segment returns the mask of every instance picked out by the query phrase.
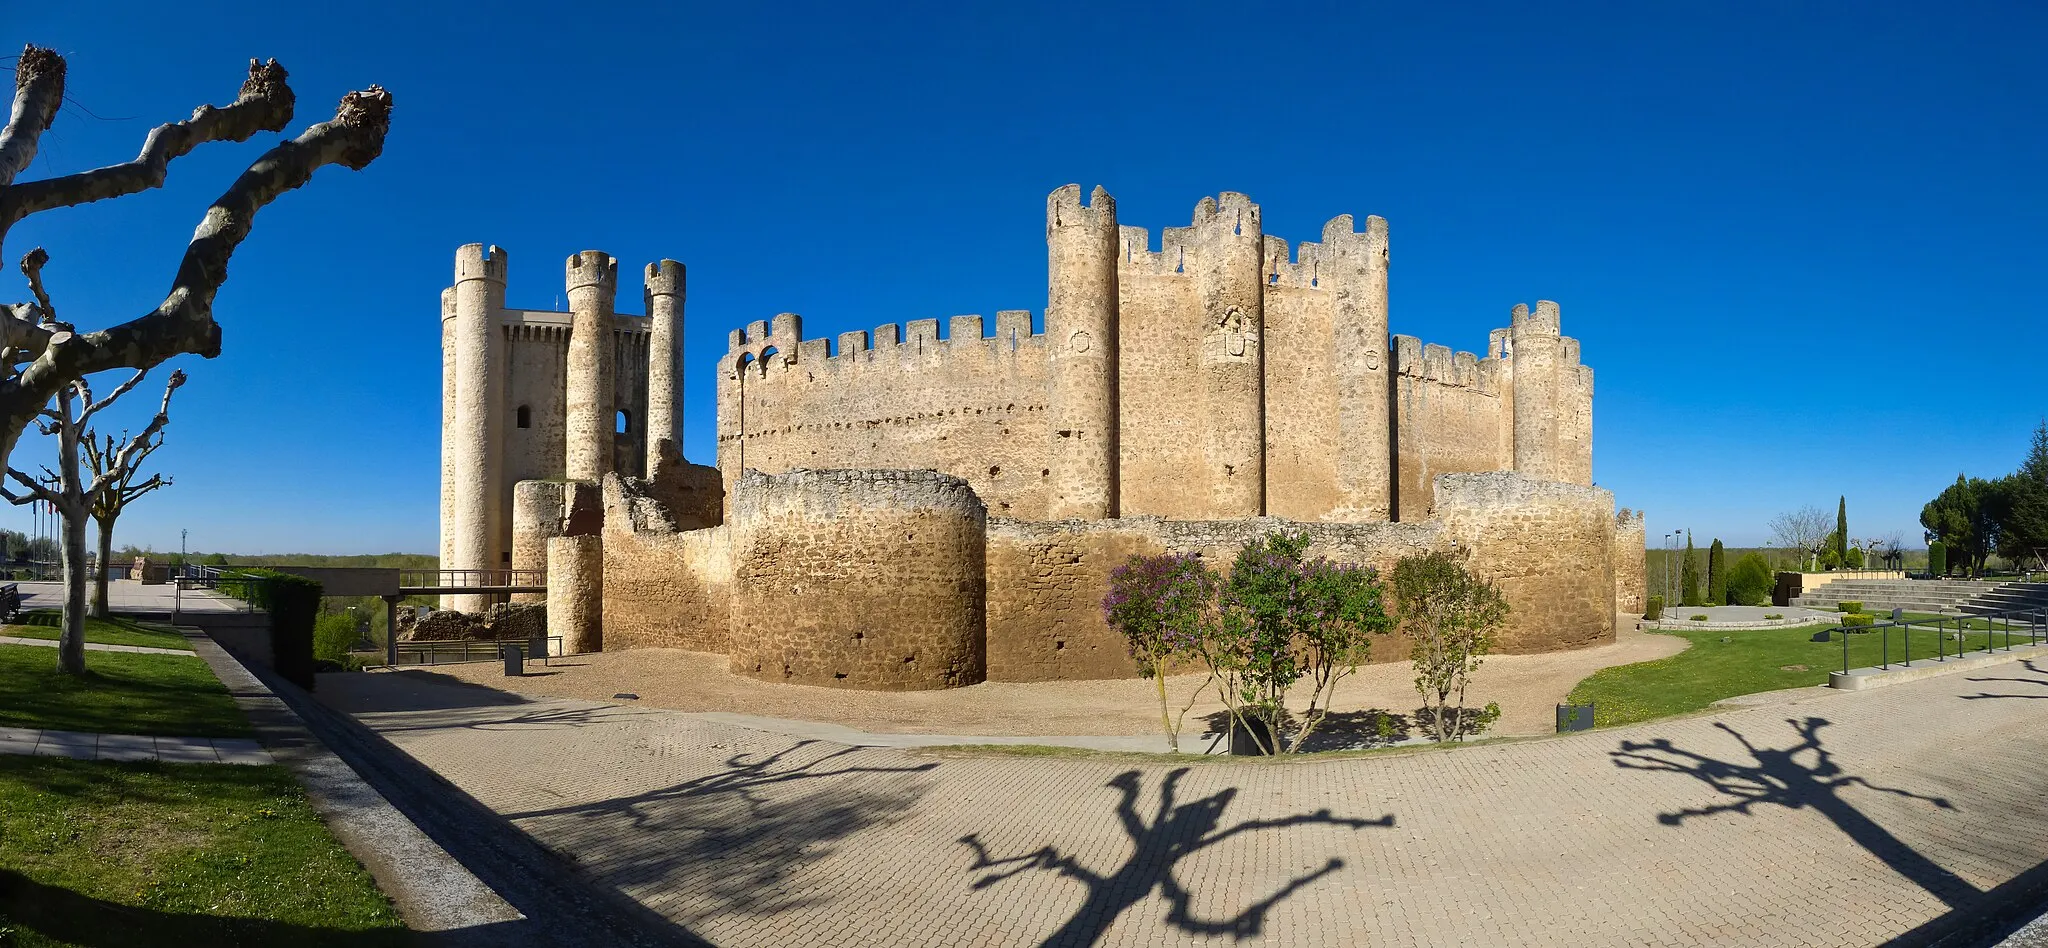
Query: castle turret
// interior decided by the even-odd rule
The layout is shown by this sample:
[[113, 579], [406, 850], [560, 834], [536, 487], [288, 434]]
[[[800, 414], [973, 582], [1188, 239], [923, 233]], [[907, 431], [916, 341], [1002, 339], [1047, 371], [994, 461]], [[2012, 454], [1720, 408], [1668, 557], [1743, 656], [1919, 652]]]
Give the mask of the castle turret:
[[1046, 318], [1051, 380], [1048, 405], [1052, 423], [1052, 495], [1048, 505], [1050, 519], [1099, 519], [1117, 516], [1118, 448], [1117, 381], [1118, 369], [1118, 299], [1117, 266], [1119, 239], [1114, 200], [1102, 187], [1095, 188], [1086, 207], [1082, 205], [1079, 185], [1072, 184], [1052, 192], [1047, 201], [1048, 299]]
[[[449, 428], [445, 438], [451, 473], [450, 496], [444, 510], [444, 569], [502, 569], [507, 551], [499, 549], [505, 518], [500, 448], [504, 438], [503, 340], [496, 321], [504, 303], [508, 257], [500, 248], [468, 243], [457, 251], [452, 317], [444, 303], [444, 320], [452, 318], [453, 326], [443, 336], [453, 348], [452, 359], [444, 358], [444, 376], [452, 360], [453, 412], [443, 417]], [[445, 605], [470, 612], [483, 607], [480, 597], [461, 596]]]
[[1527, 476], [1548, 481], [1567, 481], [1559, 444], [1560, 370], [1564, 361], [1560, 331], [1560, 309], [1554, 301], [1538, 301], [1533, 312], [1519, 303], [1512, 312], [1511, 331], [1514, 414], [1514, 470]]
[[645, 268], [646, 311], [650, 325], [647, 379], [647, 409], [645, 421], [645, 476], [652, 478], [663, 452], [662, 441], [673, 441], [680, 451], [682, 412], [681, 382], [683, 378], [684, 343], [683, 318], [685, 295], [685, 267], [677, 261], [664, 259]]
[[1344, 520], [1374, 521], [1391, 519], [1394, 477], [1391, 416], [1389, 403], [1391, 363], [1388, 306], [1389, 231], [1385, 219], [1369, 215], [1363, 232], [1353, 232], [1353, 217], [1344, 214], [1325, 224], [1317, 281], [1332, 293], [1333, 365], [1337, 388], [1336, 516]]
[[585, 251], [567, 258], [567, 293], [572, 317], [566, 374], [566, 418], [565, 473], [569, 479], [596, 483], [612, 470], [616, 404], [614, 389], [614, 308], [617, 280], [617, 261], [600, 251]]
[[440, 537], [439, 563], [445, 565], [453, 562], [453, 517], [458, 471], [453, 453], [456, 437], [456, 347], [454, 341], [456, 306], [456, 288], [451, 285], [441, 292], [441, 346], [443, 354], [440, 505], [439, 510]]
[[1196, 207], [1185, 245], [1187, 264], [1193, 276], [1202, 320], [1198, 384], [1206, 423], [1203, 450], [1210, 487], [1212, 517], [1262, 516], [1265, 508], [1263, 337], [1263, 239], [1259, 207], [1243, 194], [1224, 191], [1219, 199], [1204, 198]]

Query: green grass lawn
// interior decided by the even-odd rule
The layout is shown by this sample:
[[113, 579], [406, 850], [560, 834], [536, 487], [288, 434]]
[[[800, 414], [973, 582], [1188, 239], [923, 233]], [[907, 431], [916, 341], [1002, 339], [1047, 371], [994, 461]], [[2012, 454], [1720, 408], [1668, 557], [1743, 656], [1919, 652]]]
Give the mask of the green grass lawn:
[[234, 701], [201, 658], [184, 656], [87, 651], [87, 673], [83, 678], [62, 674], [56, 669], [56, 648], [28, 645], [0, 645], [0, 725], [109, 733], [180, 736], [249, 737], [253, 733]]
[[[184, 636], [171, 631], [145, 626], [123, 619], [101, 620], [89, 618], [85, 620], [85, 639], [88, 643], [166, 648], [189, 650], [192, 646]], [[59, 616], [54, 611], [39, 610], [23, 613], [20, 624], [0, 626], [0, 635], [51, 640], [57, 639], [60, 633]]]
[[[1830, 671], [1843, 668], [1843, 645], [1839, 632], [1828, 642], [1811, 642], [1811, 636], [1826, 625], [1812, 625], [1799, 628], [1731, 631], [1687, 630], [1651, 633], [1673, 635], [1692, 643], [1687, 650], [1669, 658], [1604, 669], [1579, 683], [1568, 699], [1573, 703], [1595, 703], [1595, 726], [1617, 725], [1700, 710], [1723, 698], [1768, 691], [1824, 684]], [[1882, 661], [1884, 642], [1878, 633], [1848, 636], [1849, 668], [1876, 666]], [[1937, 640], [1932, 632], [1915, 632], [1912, 643], [1914, 660], [1935, 657]], [[1895, 628], [1890, 638], [1890, 658], [1895, 663], [1904, 660], [1904, 636]], [[1987, 636], [1977, 632], [1962, 644], [1970, 650], [1983, 650]], [[1953, 656], [1957, 643], [1950, 642], [1945, 651]], [[2002, 648], [2004, 635], [1991, 636]]]
[[395, 911], [367, 873], [328, 832], [287, 769], [275, 766], [101, 762], [0, 756], [0, 946], [294, 946], [399, 946], [411, 943]]

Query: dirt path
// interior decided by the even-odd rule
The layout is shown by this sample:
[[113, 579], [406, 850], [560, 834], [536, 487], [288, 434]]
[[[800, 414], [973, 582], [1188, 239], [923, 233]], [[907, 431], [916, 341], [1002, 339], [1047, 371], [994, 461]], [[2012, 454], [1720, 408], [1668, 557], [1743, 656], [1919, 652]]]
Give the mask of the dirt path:
[[[868, 732], [1020, 736], [1157, 734], [1160, 728], [1156, 689], [1148, 679], [1033, 683], [993, 682], [957, 689], [923, 692], [867, 692], [761, 682], [727, 672], [725, 656], [664, 649], [644, 649], [564, 658], [523, 678], [505, 678], [497, 662], [442, 666], [433, 671], [474, 683], [530, 695], [611, 701], [618, 692], [638, 695], [637, 705], [698, 712], [727, 712], [839, 724]], [[1477, 676], [1470, 704], [1500, 703], [1504, 716], [1490, 733], [1511, 736], [1552, 733], [1555, 707], [1580, 680], [1602, 668], [1667, 657], [1687, 647], [1680, 637], [1639, 632], [1632, 620], [1622, 623], [1614, 644], [1576, 651], [1489, 657]], [[1363, 725], [1359, 711], [1375, 708], [1404, 714], [1419, 706], [1409, 662], [1368, 665], [1339, 685], [1332, 726]], [[1212, 688], [1188, 712], [1188, 733], [1201, 733], [1205, 716], [1222, 711]], [[1176, 710], [1204, 682], [1200, 675], [1168, 679]]]

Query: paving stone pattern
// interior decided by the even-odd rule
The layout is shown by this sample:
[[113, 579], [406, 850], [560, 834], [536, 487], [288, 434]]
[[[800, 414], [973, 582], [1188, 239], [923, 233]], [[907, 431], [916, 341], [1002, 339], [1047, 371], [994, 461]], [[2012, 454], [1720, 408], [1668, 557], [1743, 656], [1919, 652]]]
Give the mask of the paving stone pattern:
[[1570, 736], [1440, 752], [1295, 763], [1208, 763], [1181, 768], [1148, 760], [946, 756], [800, 740], [661, 711], [566, 700], [531, 701], [411, 675], [357, 675], [323, 695], [592, 875], [720, 945], [1442, 945], [1871, 945], [1979, 910], [1985, 894], [2048, 856], [2047, 701], [2048, 663], [2015, 663], [1863, 693], [1823, 693], [1780, 704]]
[[244, 739], [106, 734], [0, 726], [0, 754], [48, 756], [121, 761], [153, 760], [183, 763], [269, 764], [274, 761], [257, 741]]

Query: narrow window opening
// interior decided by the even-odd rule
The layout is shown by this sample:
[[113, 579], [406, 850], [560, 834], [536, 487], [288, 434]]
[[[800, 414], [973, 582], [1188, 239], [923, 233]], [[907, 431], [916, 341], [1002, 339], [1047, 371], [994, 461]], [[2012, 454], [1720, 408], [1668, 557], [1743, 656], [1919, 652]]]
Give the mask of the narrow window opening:
[[530, 406], [522, 405], [516, 409], [516, 426], [520, 429], [526, 429], [530, 428], [531, 421], [530, 412]]
[[616, 433], [621, 434], [626, 434], [630, 432], [630, 417], [629, 412], [624, 409], [619, 409], [616, 414]]

